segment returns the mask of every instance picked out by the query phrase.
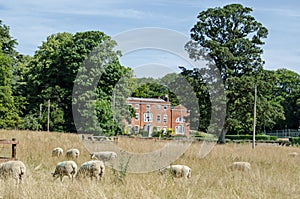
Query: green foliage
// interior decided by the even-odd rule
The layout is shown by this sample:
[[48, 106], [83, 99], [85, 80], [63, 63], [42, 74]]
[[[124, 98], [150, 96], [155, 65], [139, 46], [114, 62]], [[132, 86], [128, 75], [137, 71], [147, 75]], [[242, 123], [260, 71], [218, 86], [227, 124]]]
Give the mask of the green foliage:
[[159, 79], [155, 81], [153, 79], [153, 82], [149, 81], [149, 79], [145, 78], [140, 78], [142, 79], [138, 79], [139, 85], [133, 92], [131, 96], [133, 97], [146, 98], [157, 98], [164, 99], [165, 101], [169, 100], [171, 103], [171, 105], [175, 106], [179, 104], [179, 103], [178, 99], [174, 93], [166, 84], [162, 83], [163, 81]]
[[[81, 132], [104, 133], [108, 135], [115, 135], [121, 133], [123, 128], [119, 124], [120, 119], [124, 112], [128, 107], [112, 112], [112, 96], [116, 85], [122, 76], [126, 76], [126, 83], [122, 92], [126, 89], [131, 88], [131, 83], [132, 71], [120, 65], [118, 59], [119, 53], [112, 50], [116, 44], [110, 37], [99, 31], [88, 31], [86, 32], [79, 32], [73, 35], [69, 33], [59, 33], [51, 35], [42, 44], [36, 52], [33, 58], [27, 62], [28, 76], [26, 83], [30, 87], [19, 87], [22, 93], [26, 93], [28, 104], [25, 104], [27, 113], [31, 112], [35, 115], [40, 112], [40, 104], [45, 105], [50, 98], [51, 104], [50, 130], [55, 131], [76, 132], [77, 130]], [[46, 130], [47, 118], [46, 113], [43, 108], [41, 124], [43, 130]], [[84, 125], [76, 129], [73, 116], [82, 120], [77, 122]], [[73, 92], [74, 82], [78, 87], [79, 91]], [[78, 110], [72, 109], [72, 105], [76, 105]], [[72, 94], [76, 97], [72, 100]], [[96, 87], [92, 88], [93, 84]], [[123, 100], [126, 95], [123, 95]]]
[[225, 86], [225, 90], [227, 98], [225, 126], [219, 138], [219, 143], [224, 143], [224, 136], [227, 131], [236, 133], [245, 132], [250, 129], [252, 124], [253, 100], [253, 85], [258, 81], [256, 78], [262, 70], [263, 61], [261, 55], [263, 51], [260, 46], [265, 43], [261, 40], [267, 37], [268, 31], [262, 24], [256, 21], [250, 13], [253, 9], [237, 4], [230, 4], [223, 7], [211, 8], [199, 13], [197, 22], [191, 30], [191, 35], [192, 41], [188, 42], [185, 47], [191, 58], [198, 60], [199, 59], [208, 56], [214, 61], [214, 65], [209, 66], [212, 70], [214, 66], [219, 70]]
[[0, 128], [13, 128], [17, 126], [20, 121], [20, 119], [17, 113], [18, 113], [15, 106], [13, 96], [12, 97], [11, 83], [10, 81], [12, 76], [11, 71], [12, 66], [11, 65], [11, 60], [6, 56], [0, 52]]
[[[208, 88], [204, 81], [204, 79], [202, 75], [204, 71], [203, 69], [198, 70], [200, 69], [195, 68], [191, 70], [189, 70], [183, 67], [179, 67], [182, 71], [180, 74], [183, 76], [192, 88], [196, 96], [196, 101], [189, 97], [185, 98], [183, 103], [191, 112], [190, 119], [190, 128], [194, 130], [205, 131], [207, 131], [210, 123], [211, 113], [211, 105], [209, 93]], [[187, 90], [181, 88], [182, 92], [183, 91]]]
[[31, 114], [27, 114], [23, 119], [22, 117], [22, 121], [18, 127], [20, 128], [18, 129], [25, 130], [34, 130], [36, 131], [41, 130], [42, 126], [41, 126], [39, 118], [35, 115]]
[[272, 89], [273, 93], [273, 97], [277, 99], [278, 103], [283, 107], [284, 115], [277, 123], [274, 129], [284, 129], [288, 128], [293, 129], [297, 129], [300, 125], [300, 107], [297, 101], [299, 102], [300, 96], [300, 75], [292, 71], [285, 69], [279, 69], [275, 71], [270, 71], [272, 78], [269, 79], [274, 85]]
[[2, 20], [0, 20], [0, 40], [1, 52], [6, 55], [10, 57], [11, 58], [15, 58], [13, 57], [17, 55], [17, 53], [14, 48], [17, 44], [17, 43], [16, 39], [14, 39], [10, 36], [9, 29], [10, 29], [8, 25], [2, 24]]
[[133, 88], [135, 83], [133, 80], [133, 74], [131, 69], [121, 66], [118, 59], [119, 53], [112, 50], [116, 46], [115, 42], [108, 37], [100, 44], [93, 51], [79, 70], [75, 83], [74, 92], [73, 91], [74, 100], [73, 104], [75, 108], [72, 113], [77, 116], [73, 119], [77, 119], [76, 123], [81, 125], [76, 127], [79, 132], [88, 132], [97, 135], [103, 134], [108, 136], [122, 134], [124, 127], [123, 119], [131, 118], [132, 112], [126, 103], [126, 98], [131, 94], [131, 88]]
[[300, 144], [300, 137], [290, 137], [289, 140], [291, 144], [291, 145], [295, 145], [299, 146]]
[[[244, 134], [242, 135], [226, 135], [225, 137], [226, 139], [235, 140], [251, 140], [253, 139], [253, 135]], [[275, 141], [277, 140], [277, 136], [271, 136], [262, 134], [258, 135], [260, 134], [256, 135], [255, 136], [255, 140], [271, 140]]]

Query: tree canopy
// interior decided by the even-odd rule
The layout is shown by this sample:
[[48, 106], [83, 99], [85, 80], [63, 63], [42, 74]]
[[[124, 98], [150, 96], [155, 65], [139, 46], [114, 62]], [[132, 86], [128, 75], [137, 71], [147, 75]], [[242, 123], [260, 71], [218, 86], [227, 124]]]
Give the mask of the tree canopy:
[[[191, 30], [191, 41], [187, 43], [185, 47], [191, 58], [198, 59], [208, 55], [214, 61], [214, 65], [219, 71], [224, 82], [227, 99], [226, 118], [224, 128], [219, 138], [219, 143], [224, 143], [224, 138], [226, 133], [249, 133], [252, 129], [253, 118], [254, 84], [262, 84], [260, 76], [263, 69], [264, 62], [261, 57], [263, 51], [261, 47], [264, 44], [263, 39], [267, 37], [269, 31], [260, 22], [256, 21], [254, 17], [250, 15], [253, 9], [237, 4], [231, 4], [223, 7], [211, 8], [201, 12], [197, 18], [198, 20]], [[260, 95], [261, 101], [265, 101], [265, 103], [273, 103], [267, 100], [264, 95]], [[275, 113], [274, 118], [278, 117]], [[277, 113], [282, 115], [282, 112]]]

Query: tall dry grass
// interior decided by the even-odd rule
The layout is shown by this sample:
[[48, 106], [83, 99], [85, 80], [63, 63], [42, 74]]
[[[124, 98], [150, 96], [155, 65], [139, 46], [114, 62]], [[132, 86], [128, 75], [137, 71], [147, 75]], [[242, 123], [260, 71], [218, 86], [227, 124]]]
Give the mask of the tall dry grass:
[[[0, 130], [0, 138], [10, 139], [14, 137], [21, 142], [17, 147], [17, 157], [25, 163], [28, 171], [24, 183], [18, 186], [15, 185], [14, 181], [6, 181], [0, 180], [0, 198], [28, 198], [32, 199], [39, 198], [118, 198], [152, 198], [176, 198], [180, 199], [187, 198], [246, 198], [300, 198], [300, 173], [299, 169], [300, 163], [300, 156], [292, 157], [288, 156], [288, 152], [297, 151], [300, 155], [300, 148], [290, 147], [266, 146], [258, 145], [254, 151], [249, 144], [236, 144], [216, 145], [210, 153], [204, 158], [199, 158], [198, 155], [201, 143], [193, 143], [185, 153], [177, 160], [173, 163], [186, 164], [192, 168], [192, 178], [187, 180], [181, 179], [173, 179], [167, 176], [161, 176], [156, 172], [141, 174], [127, 174], [123, 183], [117, 180], [110, 167], [108, 168], [103, 181], [99, 182], [87, 180], [71, 182], [69, 179], [65, 178], [63, 184], [59, 180], [53, 181], [51, 174], [54, 170], [56, 163], [64, 159], [64, 157], [58, 158], [51, 158], [51, 152], [52, 148], [60, 146], [66, 149], [73, 147], [81, 149], [81, 156], [76, 161], [79, 165], [89, 159], [89, 152], [82, 143], [79, 136], [72, 134], [22, 131], [10, 131]], [[127, 138], [121, 138], [118, 145], [129, 151], [149, 152], [149, 150], [163, 147], [164, 142], [155, 142], [152, 140], [136, 140]], [[228, 166], [234, 161], [247, 161], [251, 163], [252, 167], [251, 172], [229, 171]], [[0, 145], [0, 156], [6, 151], [5, 146]]]

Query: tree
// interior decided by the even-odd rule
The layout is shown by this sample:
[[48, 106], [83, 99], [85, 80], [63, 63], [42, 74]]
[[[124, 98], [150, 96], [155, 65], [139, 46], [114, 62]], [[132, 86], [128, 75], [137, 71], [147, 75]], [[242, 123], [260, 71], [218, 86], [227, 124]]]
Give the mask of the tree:
[[[106, 69], [107, 71], [102, 76], [98, 83], [97, 100], [105, 100], [104, 104], [110, 103], [111, 98], [107, 96], [112, 94], [113, 85], [118, 81], [118, 77], [122, 74], [123, 67], [119, 65], [117, 53], [106, 53], [103, 48], [100, 54], [99, 44], [107, 44], [111, 41], [110, 37], [99, 31], [89, 31], [85, 32], [79, 32], [73, 35], [69, 33], [59, 33], [51, 35], [42, 44], [36, 52], [29, 64], [28, 81], [29, 86], [26, 91], [29, 104], [27, 107], [28, 113], [33, 115], [38, 116], [40, 111], [40, 105], [42, 105], [42, 115], [46, 113], [46, 104], [50, 98], [52, 111], [51, 116], [50, 130], [54, 131], [77, 132], [72, 115], [79, 113], [72, 111], [72, 98], [74, 82], [80, 69], [83, 64], [88, 63], [89, 59], [94, 59], [95, 64], [99, 64], [101, 60], [99, 56], [103, 56], [110, 60], [111, 65]], [[88, 77], [82, 77], [75, 81], [80, 82], [83, 86], [90, 83], [94, 80]], [[43, 129], [46, 130], [46, 119], [41, 119]], [[93, 70], [88, 75], [100, 74]], [[113, 45], [106, 49], [111, 49], [116, 43], [112, 42]], [[99, 122], [106, 123], [101, 118]], [[95, 54], [97, 50], [97, 46], [99, 54]], [[93, 103], [93, 108], [97, 103]], [[88, 114], [82, 112], [79, 114]], [[102, 115], [98, 114], [99, 118]], [[96, 92], [94, 90], [90, 92]]]
[[17, 41], [11, 37], [9, 31], [9, 27], [3, 24], [1, 20], [0, 21], [0, 78], [0, 128], [13, 128], [17, 127], [17, 126], [20, 121], [18, 114], [19, 112], [15, 105], [15, 103], [12, 91], [12, 71], [14, 64], [17, 60], [16, 58], [18, 54], [14, 49], [17, 44]]
[[299, 101], [300, 95], [300, 84], [299, 86], [300, 79], [300, 75], [292, 71], [285, 69], [279, 69], [275, 71], [269, 71], [273, 78], [270, 79], [273, 85], [272, 89], [274, 93], [274, 97], [281, 99], [279, 101], [283, 108], [285, 117], [280, 119], [280, 121], [276, 124], [275, 129], [287, 129], [285, 128], [294, 129], [298, 129], [300, 124], [300, 114], [299, 107], [296, 102]]
[[11, 79], [12, 75], [11, 71], [12, 67], [11, 65], [11, 61], [9, 57], [0, 52], [0, 128], [13, 128], [17, 126], [20, 120], [19, 116], [18, 116], [16, 108], [14, 104], [14, 100], [12, 95], [11, 84]]
[[106, 135], [116, 135], [121, 133], [124, 129], [123, 120], [126, 115], [129, 114], [131, 120], [131, 116], [129, 112], [129, 108], [126, 103], [126, 98], [130, 95], [132, 86], [134, 88], [133, 73], [131, 69], [121, 66], [118, 59], [120, 53], [113, 50], [117, 43], [109, 38], [107, 38], [95, 48], [85, 61], [83, 65], [79, 68], [73, 91], [74, 102], [73, 103], [73, 112], [75, 121], [78, 125], [77, 130], [82, 133], [91, 133], [95, 135], [105, 134]]
[[16, 40], [11, 37], [9, 31], [10, 30], [9, 26], [2, 24], [2, 20], [0, 20], [0, 36], [1, 50], [3, 54], [7, 55], [11, 58], [13, 58], [19, 54], [15, 51], [15, 46], [18, 44]]
[[[245, 90], [241, 84], [237, 84], [241, 77], [247, 80], [249, 84], [254, 85], [257, 81], [256, 77], [262, 70], [263, 60], [260, 58], [263, 51], [260, 46], [265, 43], [261, 40], [267, 37], [268, 32], [267, 28], [263, 27], [261, 23], [257, 22], [254, 17], [250, 15], [252, 9], [238, 4], [232, 4], [222, 7], [210, 8], [202, 12], [198, 15], [198, 21], [191, 30], [191, 35], [192, 41], [188, 42], [185, 47], [191, 57], [197, 60], [201, 58], [203, 54], [208, 55], [214, 62], [215, 67], [219, 70], [224, 83], [227, 97], [226, 114], [226, 121], [222, 132], [217, 143], [225, 143], [225, 134], [229, 131], [235, 131], [234, 128], [237, 122], [242, 123], [239, 119], [243, 112], [236, 112], [236, 110], [240, 110], [242, 105], [248, 106], [248, 102], [253, 92], [249, 89]], [[244, 119], [245, 124], [242, 131], [246, 131], [250, 126], [251, 120]], [[250, 107], [243, 107], [247, 113], [250, 113]], [[243, 96], [239, 88], [244, 89]], [[251, 117], [251, 114], [247, 114], [246, 117]], [[245, 98], [241, 101], [241, 95]], [[242, 102], [237, 104], [238, 101]]]

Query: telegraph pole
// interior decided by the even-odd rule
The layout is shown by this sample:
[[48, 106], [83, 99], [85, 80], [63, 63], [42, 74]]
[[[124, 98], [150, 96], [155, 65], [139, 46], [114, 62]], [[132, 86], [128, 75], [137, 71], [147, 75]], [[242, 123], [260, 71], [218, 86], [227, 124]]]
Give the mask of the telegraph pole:
[[49, 133], [50, 119], [50, 98], [48, 101], [48, 111], [47, 124], [47, 130]]
[[252, 148], [255, 149], [255, 142], [256, 126], [256, 111], [257, 95], [257, 86], [255, 83], [254, 88], [255, 89], [254, 96], [254, 114], [253, 129], [253, 137]]

